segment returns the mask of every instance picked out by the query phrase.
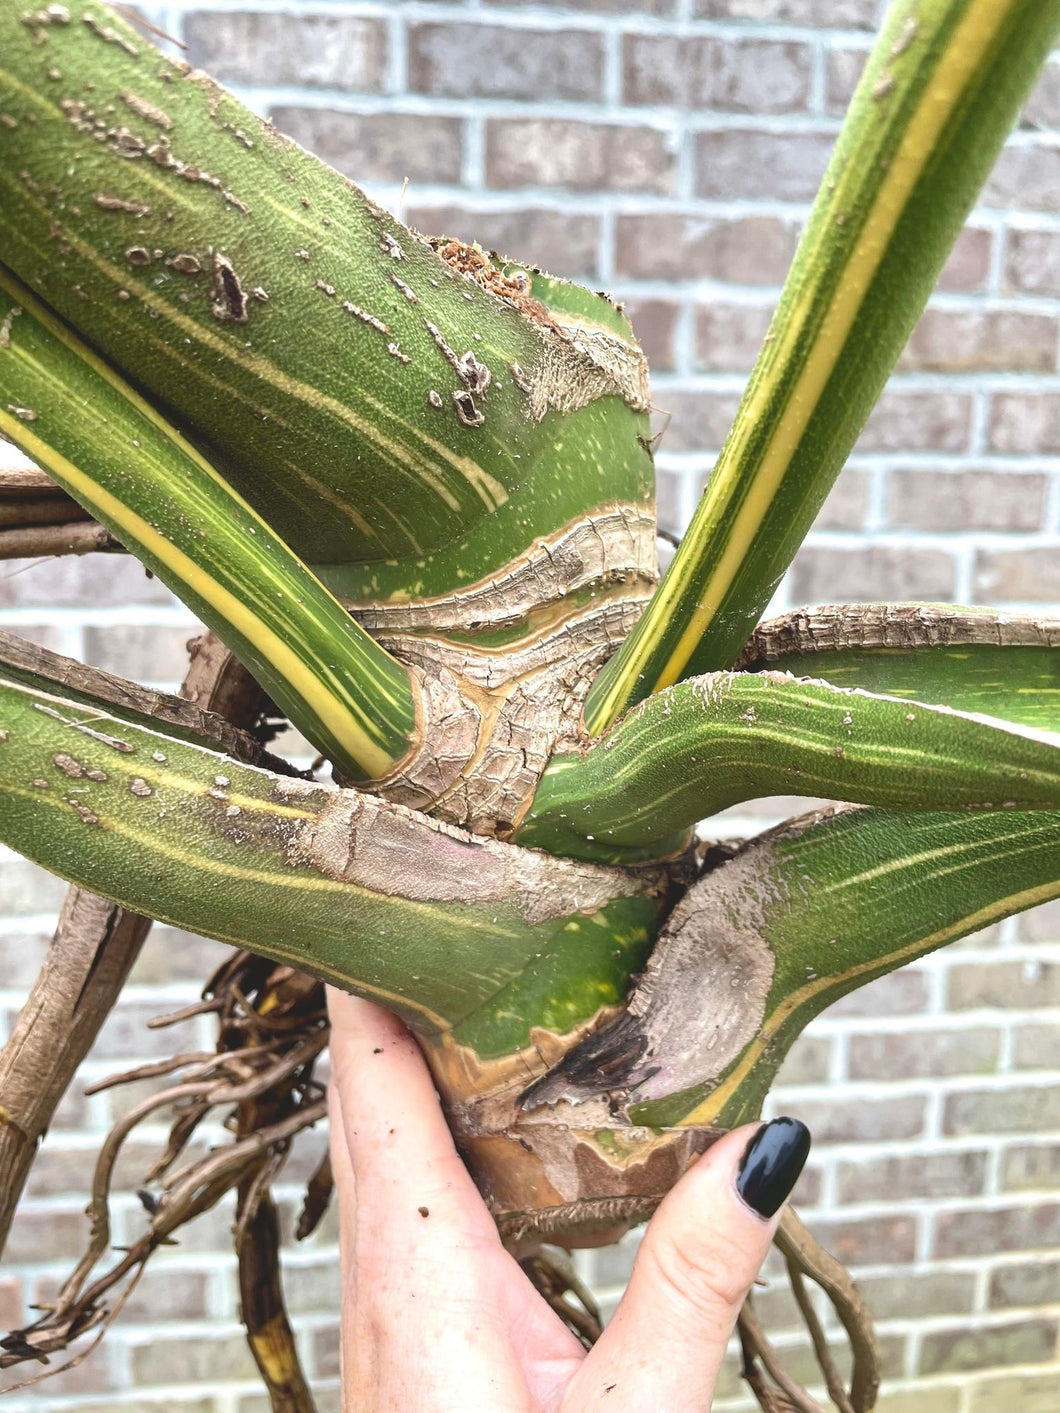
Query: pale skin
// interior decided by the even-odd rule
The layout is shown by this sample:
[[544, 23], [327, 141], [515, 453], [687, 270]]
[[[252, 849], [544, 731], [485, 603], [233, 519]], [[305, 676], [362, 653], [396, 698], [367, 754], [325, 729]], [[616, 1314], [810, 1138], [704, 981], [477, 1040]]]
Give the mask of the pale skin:
[[751, 1210], [735, 1192], [737, 1165], [758, 1124], [735, 1130], [712, 1147], [669, 1193], [646, 1230], [626, 1293], [596, 1346], [588, 1352], [552, 1311], [499, 1240], [495, 1225], [457, 1153], [420, 1050], [400, 1021], [369, 1003], [329, 989], [332, 1025], [331, 1148], [339, 1212], [342, 1279], [342, 1380], [344, 1413], [645, 1413], [710, 1413], [717, 1376], [741, 1305], [765, 1257], [781, 1213], [766, 1221]]

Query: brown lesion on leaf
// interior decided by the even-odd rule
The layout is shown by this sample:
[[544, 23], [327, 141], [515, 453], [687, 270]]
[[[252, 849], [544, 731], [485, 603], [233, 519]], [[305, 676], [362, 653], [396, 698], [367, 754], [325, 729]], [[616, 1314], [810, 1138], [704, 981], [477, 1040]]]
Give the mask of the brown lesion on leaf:
[[150, 206], [145, 203], [127, 199], [105, 192], [95, 194], [95, 204], [101, 209], [107, 211], [125, 213], [140, 217], [147, 215], [150, 211]]
[[471, 392], [466, 389], [462, 389], [453, 392], [451, 396], [455, 407], [458, 419], [463, 425], [474, 428], [482, 425], [485, 420], [484, 414], [476, 405]]
[[128, 108], [138, 116], [164, 131], [170, 131], [173, 126], [173, 120], [158, 106], [139, 95], [131, 92], [125, 92], [120, 96]]
[[7, 350], [11, 344], [12, 327], [15, 319], [21, 316], [23, 311], [20, 306], [12, 305], [5, 314], [0, 326], [0, 350]]
[[512, 307], [542, 326], [558, 331], [558, 326], [545, 306], [530, 293], [530, 281], [524, 272], [510, 275], [503, 272], [477, 242], [470, 244], [448, 237], [423, 237], [426, 242], [452, 270], [472, 280], [484, 290], [501, 298]]
[[247, 298], [237, 274], [230, 260], [219, 252], [214, 252], [214, 277], [211, 308], [214, 317], [223, 322], [247, 323]]
[[123, 50], [131, 57], [138, 58], [140, 52], [138, 47], [129, 39], [111, 26], [104, 24], [102, 20], [91, 14], [83, 15], [83, 24], [93, 35], [107, 43], [115, 45]]

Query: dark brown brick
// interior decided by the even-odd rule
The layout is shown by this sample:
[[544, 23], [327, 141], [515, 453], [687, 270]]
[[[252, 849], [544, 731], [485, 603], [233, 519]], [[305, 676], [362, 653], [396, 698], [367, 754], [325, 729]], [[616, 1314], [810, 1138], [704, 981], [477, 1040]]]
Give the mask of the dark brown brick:
[[1025, 1146], [1019, 1145], [1006, 1149], [1003, 1155], [1002, 1186], [1006, 1191], [1049, 1191], [1060, 1188], [1060, 1143], [1043, 1143]]
[[982, 1380], [971, 1386], [968, 1413], [1055, 1413], [1060, 1406], [1060, 1372], [1044, 1370], [1040, 1373], [1029, 1373]]
[[674, 155], [666, 133], [655, 128], [579, 122], [565, 119], [488, 119], [486, 125], [486, 167], [489, 186], [502, 189], [518, 187], [558, 187], [576, 190], [644, 191], [665, 194], [673, 188]]
[[1013, 392], [995, 394], [991, 401], [989, 443], [992, 449], [1000, 452], [1017, 454], [1054, 453], [1060, 450], [1060, 396], [1054, 393]]
[[905, 967], [882, 977], [852, 992], [829, 1007], [826, 1013], [830, 1018], [870, 1016], [891, 1016], [920, 1013], [925, 1010], [928, 998], [927, 982], [923, 973]]
[[772, 316], [772, 306], [715, 303], [702, 306], [696, 311], [696, 367], [712, 371], [750, 371], [762, 345]]
[[1003, 149], [983, 192], [982, 204], [992, 207], [1013, 207], [1023, 211], [1034, 210], [1053, 212], [1060, 210], [1060, 147], [1052, 136], [1048, 135], [1033, 143], [1016, 145], [1011, 143]]
[[855, 549], [809, 546], [799, 552], [792, 570], [792, 597], [800, 604], [902, 600], [936, 601], [952, 599], [954, 590], [954, 562], [944, 550], [870, 545]]
[[696, 194], [705, 198], [733, 199], [762, 197], [793, 202], [810, 201], [816, 192], [831, 152], [834, 134], [822, 132], [768, 132], [757, 129], [727, 129], [699, 132], [695, 139]]
[[1011, 1251], [1043, 1249], [1060, 1244], [1060, 1203], [1044, 1204], [1031, 1204], [1024, 1202], [1017, 1206], [990, 1210], [967, 1210], [940, 1213], [936, 1220], [935, 1243], [935, 1256], [941, 1258], [988, 1255]]
[[593, 100], [602, 98], [603, 74], [603, 39], [599, 33], [568, 28], [553, 30], [442, 22], [411, 23], [408, 28], [408, 59], [409, 87], [413, 92], [455, 97], [486, 97], [535, 100]]
[[1028, 546], [1019, 550], [979, 551], [975, 559], [974, 586], [981, 602], [1025, 601], [1051, 603], [1060, 599], [1060, 556], [1055, 545], [1049, 546]]
[[905, 1215], [883, 1216], [848, 1220], [815, 1221], [813, 1227], [814, 1235], [827, 1250], [848, 1266], [894, 1264], [913, 1261], [916, 1241], [916, 1225], [913, 1218]]
[[718, 218], [691, 215], [646, 213], [642, 214], [619, 214], [616, 221], [616, 267], [620, 275], [681, 281], [703, 278], [737, 284], [773, 286], [783, 283], [797, 244], [799, 229], [796, 221], [769, 216]]
[[863, 1160], [842, 1160], [837, 1167], [837, 1185], [839, 1201], [845, 1204], [884, 1201], [904, 1202], [910, 1199], [979, 1196], [983, 1191], [986, 1169], [986, 1153], [981, 1151], [912, 1152], [908, 1155], [867, 1157]]
[[761, 113], [784, 113], [806, 109], [808, 102], [813, 51], [808, 44], [788, 41], [651, 34], [634, 34], [623, 37], [623, 98], [630, 104], [672, 105], [684, 108]]
[[184, 19], [189, 61], [223, 82], [253, 85], [292, 85], [372, 92], [382, 91], [386, 71], [387, 40], [385, 23], [379, 19], [325, 14], [212, 12], [193, 12]]
[[644, 352], [652, 369], [664, 370], [673, 368], [675, 360], [674, 338], [676, 321], [680, 310], [680, 305], [670, 300], [634, 297], [624, 301], [625, 311], [633, 326], [634, 333]]
[[968, 469], [950, 471], [897, 467], [890, 473], [888, 485], [888, 522], [892, 527], [937, 531], [980, 529], [1013, 532], [1027, 532], [1041, 529], [1049, 484], [1045, 476], [1035, 473], [1010, 473]]
[[877, 7], [874, 0], [696, 0], [695, 12], [699, 17], [717, 19], [748, 19], [820, 27], [860, 28], [870, 30], [875, 28]]
[[270, 113], [277, 128], [354, 180], [399, 183], [405, 179], [427, 182], [457, 182], [460, 176], [463, 122], [459, 119], [433, 115], [427, 121], [422, 114], [393, 112], [361, 114], [322, 109], [279, 106]]
[[1023, 1087], [1002, 1088], [963, 1091], [946, 1096], [942, 1130], [949, 1134], [1036, 1132], [1060, 1128], [1060, 1089], [1045, 1086]]
[[977, 1027], [935, 1031], [907, 1030], [892, 1034], [873, 1034], [850, 1037], [849, 1072], [852, 1079], [873, 1079], [934, 1078], [949, 1075], [970, 1075], [995, 1072], [997, 1065], [1001, 1033], [998, 1029]]
[[962, 451], [967, 448], [971, 426], [972, 401], [965, 393], [919, 392], [891, 389], [884, 392], [869, 419], [857, 445], [859, 450], [875, 452], [942, 451]]
[[1056, 1304], [1060, 1286], [1060, 1258], [1047, 1260], [1038, 1255], [1030, 1261], [996, 1267], [990, 1277], [988, 1298], [989, 1308], [1000, 1308], [1046, 1306]]
[[964, 1325], [950, 1330], [937, 1330], [926, 1333], [921, 1347], [920, 1374], [954, 1373], [969, 1370], [1048, 1361], [1053, 1353], [1057, 1336], [1057, 1321], [1038, 1319], [1009, 1324], [971, 1329]]
[[1060, 1005], [1060, 966], [1046, 961], [1029, 961], [963, 963], [953, 966], [948, 973], [948, 1003], [951, 1009], [960, 1010], [988, 1007], [1003, 1009], [1018, 1009]]
[[599, 218], [595, 215], [530, 207], [507, 210], [474, 210], [457, 206], [431, 207], [412, 206], [406, 213], [408, 224], [430, 235], [449, 235], [470, 243], [477, 241], [484, 249], [498, 252], [502, 256], [527, 262], [564, 278], [593, 278], [597, 277], [600, 230]]
[[953, 372], [982, 371], [1017, 371], [1048, 372], [1056, 369], [1058, 325], [1056, 316], [1015, 310], [978, 311], [929, 308], [920, 319], [898, 364], [899, 370], [914, 369]]
[[673, 534], [680, 534], [682, 530], [680, 505], [681, 487], [685, 477], [681, 474], [664, 467], [656, 466], [656, 502], [657, 522], [660, 528], [669, 531]]

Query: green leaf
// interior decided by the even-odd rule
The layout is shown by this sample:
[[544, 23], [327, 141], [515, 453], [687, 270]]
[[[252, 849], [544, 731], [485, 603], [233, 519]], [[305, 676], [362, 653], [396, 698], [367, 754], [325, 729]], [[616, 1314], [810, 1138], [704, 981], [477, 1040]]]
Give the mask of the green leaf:
[[[600, 989], [622, 995], [630, 972], [643, 963], [661, 900], [662, 878], [560, 860], [464, 833], [368, 795], [273, 774], [122, 718], [119, 714], [28, 685], [0, 665], [0, 841], [62, 876], [142, 913], [251, 950], [383, 1002], [424, 1034], [439, 1035], [462, 1021], [483, 1050], [526, 1044], [538, 1017], [532, 1005], [513, 1018], [506, 1005], [514, 990], [556, 1008], [581, 991], [588, 1016], [600, 1009]], [[566, 974], [573, 978], [564, 996], [556, 980]]]
[[1060, 739], [1000, 720], [961, 714], [950, 709], [772, 672], [711, 674], [676, 685], [642, 703], [583, 752], [552, 758], [518, 837], [521, 843], [583, 858], [621, 859], [655, 857], [682, 841], [682, 831], [732, 804], [760, 796], [794, 794], [905, 809], [1060, 809]]
[[338, 594], [356, 600], [446, 594], [492, 573], [577, 517], [612, 500], [650, 505], [652, 482], [646, 367], [627, 322], [610, 301], [517, 266], [494, 266], [475, 250], [455, 243], [444, 256], [198, 71], [166, 58], [118, 15], [95, 0], [68, 0], [69, 23], [38, 23], [16, 3], [0, 5], [0, 170], [0, 247], [7, 265], [187, 432], [207, 444], [214, 464]]
[[608, 1090], [633, 1123], [735, 1126], [756, 1116], [780, 1063], [811, 1019], [841, 996], [916, 958], [1013, 913], [1060, 896], [1060, 812], [987, 814], [905, 813], [850, 808], [795, 820], [754, 840], [695, 884], [671, 915], [625, 1013], [579, 1046], [526, 1094], [527, 1106], [562, 1100], [578, 1102]]
[[417, 720], [410, 672], [376, 644], [255, 511], [219, 476], [210, 463], [13, 277], [0, 266], [0, 322], [7, 332], [0, 354], [0, 431], [28, 454], [132, 551], [231, 647], [309, 740], [351, 777], [365, 781], [387, 775], [410, 749]]
[[979, 713], [1047, 731], [1060, 731], [1060, 620], [1014, 616], [987, 609], [916, 605], [860, 604], [797, 611], [758, 626], [737, 665], [751, 673], [775, 668], [799, 676], [823, 677], [834, 685], [949, 706], [960, 711]]
[[659, 589], [633, 633], [595, 682], [585, 712], [591, 733], [599, 734], [634, 702], [689, 675], [731, 666], [769, 600], [857, 438], [924, 304], [968, 212], [1060, 29], [1060, 0], [895, 0], [858, 86], [762, 351], [702, 502]]

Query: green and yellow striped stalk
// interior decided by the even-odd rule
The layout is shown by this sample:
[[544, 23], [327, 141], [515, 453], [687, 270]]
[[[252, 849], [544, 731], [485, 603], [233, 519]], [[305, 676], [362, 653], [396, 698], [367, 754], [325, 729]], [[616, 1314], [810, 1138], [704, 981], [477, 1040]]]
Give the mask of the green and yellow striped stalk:
[[136, 555], [232, 648], [316, 748], [353, 779], [370, 780], [388, 776], [415, 744], [417, 700], [411, 675], [367, 634], [260, 516], [214, 469], [204, 456], [8, 272], [0, 266], [0, 325], [6, 332], [0, 352], [0, 431], [29, 455]]
[[584, 716], [591, 733], [600, 734], [633, 703], [686, 677], [733, 664], [848, 455], [895, 363], [969, 210], [1060, 28], [1059, 0], [895, 0], [858, 86], [761, 353], [703, 499], [673, 562], [638, 626], [595, 681]]
[[[989, 717], [771, 671], [759, 673], [715, 673], [683, 682], [644, 701], [585, 751], [552, 758], [518, 836], [519, 843], [572, 856], [620, 861], [656, 857], [683, 843], [691, 826], [734, 804], [779, 792], [907, 810], [1060, 810], [1060, 713], [1054, 709], [1049, 732]], [[1003, 649], [1011, 659], [1022, 650]]]

